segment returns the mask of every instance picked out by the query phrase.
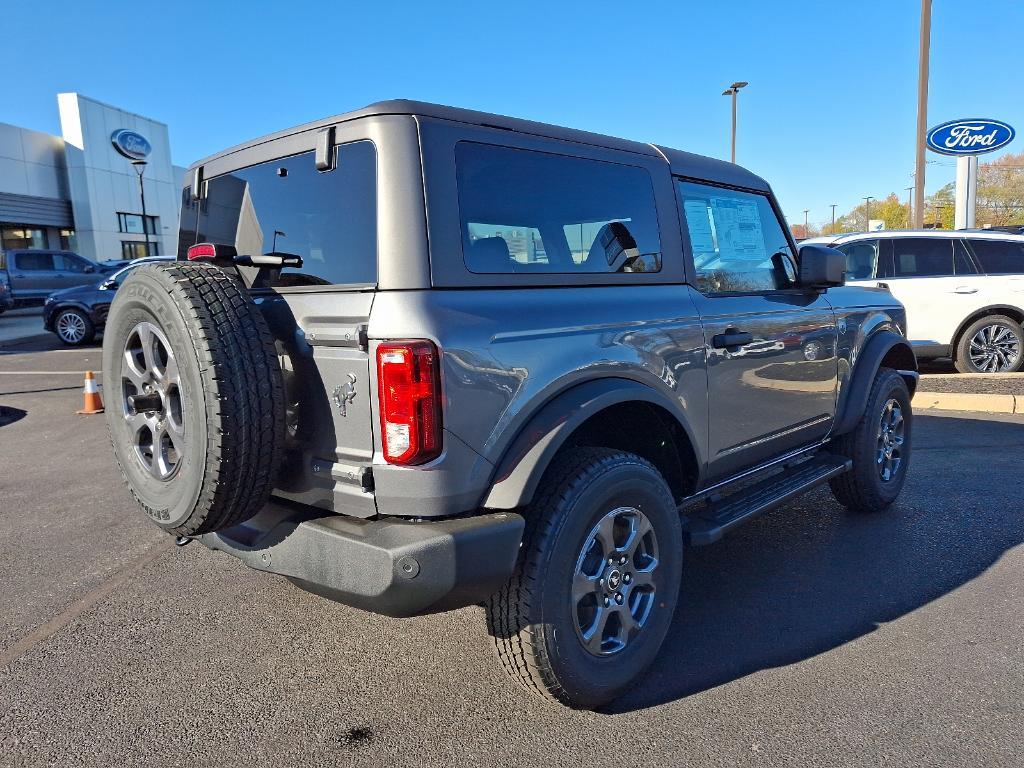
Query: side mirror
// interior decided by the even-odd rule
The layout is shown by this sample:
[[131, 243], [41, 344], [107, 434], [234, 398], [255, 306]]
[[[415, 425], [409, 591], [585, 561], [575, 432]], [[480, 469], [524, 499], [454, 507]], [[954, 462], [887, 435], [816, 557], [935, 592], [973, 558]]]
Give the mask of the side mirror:
[[799, 287], [817, 290], [826, 290], [830, 287], [843, 285], [845, 281], [846, 258], [843, 253], [833, 248], [816, 244], [808, 244], [798, 248], [799, 268]]
[[100, 290], [107, 290], [116, 289], [118, 284], [115, 280], [111, 279], [107, 279], [99, 285]]
[[85, 274], [86, 273], [93, 273], [97, 270], [96, 269], [95, 267], [91, 265], [87, 265], [84, 269]]

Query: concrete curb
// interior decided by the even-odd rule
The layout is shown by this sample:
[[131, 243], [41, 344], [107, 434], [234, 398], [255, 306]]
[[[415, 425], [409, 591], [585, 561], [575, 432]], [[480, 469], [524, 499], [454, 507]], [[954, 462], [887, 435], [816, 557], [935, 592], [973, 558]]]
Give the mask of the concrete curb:
[[915, 408], [962, 411], [974, 411], [991, 413], [1014, 414], [1024, 413], [1024, 396], [1019, 396], [1007, 394], [988, 394], [950, 393], [923, 391], [918, 390], [914, 395], [913, 404]]

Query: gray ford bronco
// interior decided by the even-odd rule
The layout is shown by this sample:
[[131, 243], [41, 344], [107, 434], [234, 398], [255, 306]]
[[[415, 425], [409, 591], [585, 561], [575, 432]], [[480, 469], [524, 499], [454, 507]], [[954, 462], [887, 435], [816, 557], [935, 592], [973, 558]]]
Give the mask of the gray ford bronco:
[[109, 427], [117, 462], [141, 510], [182, 544], [193, 539], [331, 600], [397, 617], [484, 604], [498, 656], [512, 678], [543, 696], [576, 707], [595, 707], [625, 692], [655, 658], [676, 609], [684, 547], [708, 544], [746, 520], [825, 482], [851, 512], [880, 512], [897, 498], [909, 469], [916, 360], [905, 338], [905, 310], [883, 289], [843, 286], [844, 256], [820, 245], [795, 247], [768, 183], [736, 165], [663, 147], [483, 113], [408, 101], [390, 101], [251, 141], [196, 163], [186, 177], [178, 261], [140, 267], [125, 280], [111, 306], [102, 355]]

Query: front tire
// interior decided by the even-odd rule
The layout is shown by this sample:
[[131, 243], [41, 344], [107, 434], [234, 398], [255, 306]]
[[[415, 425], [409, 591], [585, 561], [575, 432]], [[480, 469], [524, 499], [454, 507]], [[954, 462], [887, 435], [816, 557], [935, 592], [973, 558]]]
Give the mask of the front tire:
[[830, 487], [837, 501], [852, 511], [865, 513], [878, 512], [890, 506], [900, 494], [904, 484], [911, 454], [913, 422], [909, 392], [905, 381], [894, 369], [881, 368], [875, 380], [863, 416], [852, 431], [837, 438], [832, 445], [832, 452], [852, 460], [852, 469], [830, 481]]
[[74, 308], [62, 310], [58, 313], [53, 322], [56, 335], [66, 346], [80, 346], [92, 342], [95, 337], [95, 327], [91, 320], [84, 312]]
[[678, 597], [682, 559], [682, 531], [677, 508], [664, 478], [650, 463], [633, 454], [602, 448], [580, 448], [567, 450], [552, 464], [526, 513], [527, 525], [517, 567], [509, 582], [487, 603], [488, 628], [505, 669], [516, 682], [539, 695], [575, 708], [593, 708], [616, 698], [632, 686], [656, 657], [670, 625]]

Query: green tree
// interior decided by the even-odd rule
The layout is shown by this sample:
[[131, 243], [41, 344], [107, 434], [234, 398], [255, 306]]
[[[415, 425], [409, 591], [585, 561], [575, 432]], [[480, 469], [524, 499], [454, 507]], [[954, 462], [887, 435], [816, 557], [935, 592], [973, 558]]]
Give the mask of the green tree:
[[[901, 229], [909, 227], [909, 209], [907, 205], [901, 202], [895, 193], [891, 193], [886, 197], [871, 201], [870, 207], [865, 203], [860, 204], [836, 220], [835, 233], [865, 231], [867, 227], [868, 217], [873, 220], [880, 219], [884, 221], [886, 229]], [[830, 222], [822, 231], [831, 235], [832, 226]]]

